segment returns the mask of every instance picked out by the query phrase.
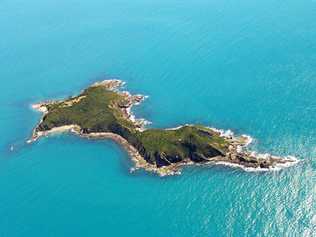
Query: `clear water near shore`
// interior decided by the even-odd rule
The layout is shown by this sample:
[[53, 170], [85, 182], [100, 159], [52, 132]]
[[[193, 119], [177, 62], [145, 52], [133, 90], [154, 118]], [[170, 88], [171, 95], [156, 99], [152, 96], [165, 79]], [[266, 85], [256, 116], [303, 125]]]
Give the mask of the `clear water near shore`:
[[[282, 1], [270, 0], [262, 2], [244, 1], [175, 1], [113, 0], [69, 1], [10, 0], [0, 3], [0, 74], [2, 86], [0, 97], [0, 236], [99, 236], [106, 235], [127, 236], [314, 236], [316, 225], [316, 160], [316, 106], [315, 102], [316, 80], [316, 1]], [[30, 104], [49, 99], [63, 98], [76, 93], [93, 82], [107, 78], [118, 78], [127, 82], [126, 89], [132, 92], [150, 96], [142, 104], [134, 109], [135, 116], [150, 120], [155, 127], [174, 127], [187, 123], [201, 123], [208, 126], [232, 130], [238, 134], [250, 134], [254, 139], [253, 149], [278, 155], [296, 155], [301, 161], [298, 165], [277, 172], [263, 173], [249, 173], [223, 166], [186, 168], [179, 177], [163, 178], [144, 172], [129, 173], [131, 162], [125, 151], [111, 141], [89, 141], [70, 135], [59, 135], [40, 140], [31, 146], [24, 144], [41, 115], [30, 108]]]

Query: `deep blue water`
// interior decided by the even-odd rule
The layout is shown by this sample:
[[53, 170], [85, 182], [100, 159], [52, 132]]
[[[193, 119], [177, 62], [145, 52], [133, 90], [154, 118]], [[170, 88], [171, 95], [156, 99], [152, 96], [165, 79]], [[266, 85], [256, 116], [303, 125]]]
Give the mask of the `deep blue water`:
[[[268, 0], [264, 1], [196, 0], [180, 1], [173, 0], [147, 1], [111, 0], [69, 1], [53, 0], [1, 0], [0, 5], [0, 76], [1, 82], [0, 105], [0, 237], [31, 236], [189, 236], [316, 236], [316, 22], [316, 2], [312, 0]], [[135, 109], [136, 114], [151, 121], [155, 127], [171, 127], [186, 123], [197, 123], [232, 130], [239, 134], [249, 134], [256, 139], [253, 148], [261, 152], [269, 152], [279, 155], [296, 155], [302, 161], [297, 165], [279, 172], [251, 173], [220, 166], [202, 168], [193, 167], [185, 169], [181, 176], [162, 178], [145, 172], [129, 173], [131, 162], [125, 151], [111, 141], [88, 141], [69, 135], [59, 135], [43, 139], [32, 145], [24, 144], [41, 115], [30, 109], [30, 104], [48, 99], [62, 98], [77, 93], [92, 82], [108, 78], [118, 78], [128, 82], [125, 89], [150, 96], [143, 104]]]

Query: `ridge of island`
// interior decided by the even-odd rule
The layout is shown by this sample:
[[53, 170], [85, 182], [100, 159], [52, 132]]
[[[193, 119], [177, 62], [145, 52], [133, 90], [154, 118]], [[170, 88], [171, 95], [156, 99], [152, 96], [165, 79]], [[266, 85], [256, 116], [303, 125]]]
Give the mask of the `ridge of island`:
[[34, 130], [32, 137], [28, 142], [36, 141], [39, 137], [58, 132], [71, 132], [85, 138], [102, 139], [112, 139], [123, 146], [128, 152], [135, 164], [134, 170], [140, 168], [157, 173], [162, 176], [180, 173], [181, 168], [186, 165], [195, 164], [199, 165], [206, 164], [222, 164], [239, 167], [248, 170], [269, 170], [277, 169], [295, 164], [298, 160], [293, 157], [281, 157], [269, 155], [261, 155], [250, 151], [246, 148], [250, 141], [249, 136], [235, 136], [231, 134], [226, 134], [220, 130], [200, 125], [186, 125], [171, 129], [163, 129], [145, 128], [144, 120], [134, 118], [130, 111], [132, 106], [139, 103], [145, 98], [141, 95], [132, 95], [119, 89], [124, 83], [119, 80], [106, 80], [94, 84], [85, 89], [78, 95], [64, 100], [44, 102], [31, 106], [35, 109], [43, 113], [43, 117]]

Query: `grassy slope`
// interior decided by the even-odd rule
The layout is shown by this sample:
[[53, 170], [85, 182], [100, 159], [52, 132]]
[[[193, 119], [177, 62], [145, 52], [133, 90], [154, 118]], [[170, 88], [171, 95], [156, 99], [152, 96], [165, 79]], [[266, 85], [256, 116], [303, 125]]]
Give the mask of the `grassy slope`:
[[[73, 124], [79, 125], [84, 130], [91, 132], [101, 131], [106, 132], [111, 131], [111, 127], [120, 124], [130, 129], [134, 129], [133, 123], [123, 117], [121, 112], [117, 108], [117, 106], [127, 104], [124, 96], [112, 91], [107, 90], [102, 87], [90, 87], [84, 91], [81, 95], [64, 101], [49, 105], [48, 108], [48, 113], [44, 118], [42, 123], [38, 126], [38, 130], [43, 131], [59, 126]], [[82, 96], [86, 96], [79, 101], [79, 102], [67, 107], [67, 104], [70, 101], [78, 98]]]
[[174, 130], [150, 129], [138, 134], [141, 142], [145, 148], [148, 158], [146, 158], [152, 162], [162, 159], [160, 165], [167, 165], [168, 163], [174, 163], [182, 160], [185, 158], [189, 158], [193, 161], [198, 162], [204, 162], [207, 158], [225, 154], [227, 150], [228, 145], [226, 141], [213, 132], [206, 129], [202, 129], [197, 126], [185, 126], [181, 128]]

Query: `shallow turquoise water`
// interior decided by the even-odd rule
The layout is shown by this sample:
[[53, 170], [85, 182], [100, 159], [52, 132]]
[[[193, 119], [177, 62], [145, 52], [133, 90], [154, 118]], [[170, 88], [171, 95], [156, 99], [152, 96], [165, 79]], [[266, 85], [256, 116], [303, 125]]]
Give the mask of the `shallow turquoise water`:
[[[101, 1], [3, 0], [0, 4], [0, 75], [2, 88], [0, 96], [0, 236], [182, 236], [315, 236], [316, 228], [316, 119], [316, 2], [312, 0], [224, 1], [209, 0], [185, 1], [166, 0], [156, 1], [135, 0]], [[301, 161], [298, 165], [278, 172], [264, 173], [249, 173], [225, 167], [186, 168], [181, 176], [162, 178], [143, 172], [129, 173], [131, 164], [125, 151], [111, 141], [88, 141], [69, 135], [61, 135], [43, 139], [32, 145], [24, 145], [40, 115], [29, 108], [31, 103], [53, 98], [62, 98], [76, 93], [92, 82], [107, 78], [118, 78], [127, 82], [126, 90], [150, 96], [143, 104], [135, 109], [136, 114], [153, 122], [154, 127], [171, 127], [185, 123], [200, 123], [251, 135], [256, 139], [253, 148], [261, 152], [271, 152], [278, 155], [295, 154]]]

